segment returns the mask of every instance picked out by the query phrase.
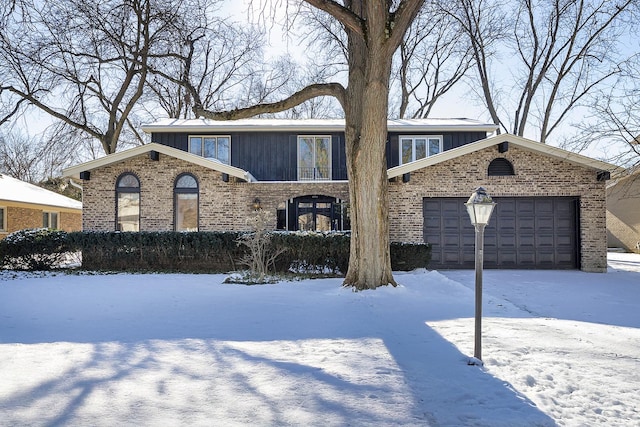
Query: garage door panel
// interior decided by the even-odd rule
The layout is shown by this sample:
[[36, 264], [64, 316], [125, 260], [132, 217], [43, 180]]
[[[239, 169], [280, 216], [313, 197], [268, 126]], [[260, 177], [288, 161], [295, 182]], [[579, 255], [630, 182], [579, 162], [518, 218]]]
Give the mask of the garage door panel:
[[512, 235], [500, 235], [497, 239], [497, 246], [503, 248], [508, 248], [512, 251], [516, 246], [516, 242], [517, 242], [515, 233]]
[[516, 252], [512, 250], [499, 250], [498, 253], [498, 259], [500, 259], [502, 267], [515, 267], [517, 264], [517, 259]]
[[[523, 198], [513, 197], [511, 198], [495, 198], [497, 205], [490, 222], [485, 231], [484, 260], [484, 268], [576, 268], [578, 263], [577, 198], [559, 197]], [[424, 240], [432, 245], [432, 268], [473, 268], [475, 261], [475, 231], [469, 220], [464, 203], [467, 199], [459, 198], [434, 198], [424, 200]]]
[[442, 223], [443, 229], [448, 230], [457, 230], [461, 229], [459, 219], [458, 217], [453, 217], [449, 216], [442, 219]]

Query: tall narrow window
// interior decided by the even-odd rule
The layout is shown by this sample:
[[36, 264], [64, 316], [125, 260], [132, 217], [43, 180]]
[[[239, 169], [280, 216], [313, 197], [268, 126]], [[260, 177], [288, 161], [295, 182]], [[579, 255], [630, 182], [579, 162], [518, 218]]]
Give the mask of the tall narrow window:
[[43, 228], [58, 229], [58, 213], [56, 212], [43, 212]]
[[193, 175], [184, 173], [180, 175], [176, 178], [174, 190], [174, 195], [175, 217], [174, 222], [176, 231], [198, 231], [198, 202], [199, 196], [198, 183], [196, 179]]
[[442, 136], [400, 136], [400, 164], [404, 164], [440, 153], [443, 149], [443, 141]]
[[189, 136], [189, 152], [201, 156], [211, 159], [215, 159], [226, 164], [230, 164], [230, 136]]
[[116, 185], [116, 205], [117, 217], [116, 230], [121, 231], [139, 231], [140, 227], [140, 183], [137, 177], [131, 173], [124, 173], [118, 179]]
[[332, 173], [331, 170], [331, 138], [328, 136], [298, 136], [298, 180], [331, 180]]
[[0, 231], [5, 231], [7, 230], [6, 219], [6, 208], [4, 207], [0, 207]]

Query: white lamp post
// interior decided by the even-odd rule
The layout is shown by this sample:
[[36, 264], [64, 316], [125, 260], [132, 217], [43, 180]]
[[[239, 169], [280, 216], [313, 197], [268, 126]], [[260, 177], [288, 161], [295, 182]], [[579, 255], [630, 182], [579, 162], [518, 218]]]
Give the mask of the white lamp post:
[[465, 204], [472, 224], [474, 225], [476, 233], [475, 244], [475, 331], [474, 358], [480, 361], [482, 360], [481, 347], [481, 328], [482, 306], [482, 282], [483, 262], [484, 228], [489, 222], [491, 215], [496, 203], [491, 198], [483, 187], [478, 187]]

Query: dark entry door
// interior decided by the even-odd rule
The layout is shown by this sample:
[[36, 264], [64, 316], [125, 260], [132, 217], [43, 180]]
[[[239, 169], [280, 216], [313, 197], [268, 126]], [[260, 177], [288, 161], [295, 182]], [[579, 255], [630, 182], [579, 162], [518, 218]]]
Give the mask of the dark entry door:
[[288, 230], [313, 231], [345, 230], [349, 229], [349, 222], [345, 204], [335, 198], [326, 196], [311, 195], [291, 199], [289, 212], [294, 213], [289, 215]]
[[[490, 222], [485, 231], [484, 268], [572, 269], [579, 268], [579, 243], [577, 198], [569, 197], [515, 197], [511, 198], [495, 198], [497, 205]], [[423, 231], [425, 241], [432, 245], [432, 260], [430, 269], [473, 268], [475, 260], [474, 253], [475, 231], [470, 222], [464, 203], [467, 199], [459, 198], [425, 198], [423, 202], [424, 226]]]

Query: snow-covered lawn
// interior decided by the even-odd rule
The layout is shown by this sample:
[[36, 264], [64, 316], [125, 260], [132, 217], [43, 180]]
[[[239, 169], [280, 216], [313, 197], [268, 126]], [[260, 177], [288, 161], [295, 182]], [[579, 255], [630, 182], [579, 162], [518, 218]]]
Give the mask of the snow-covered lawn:
[[132, 425], [282, 426], [406, 425], [427, 426], [640, 426], [640, 255], [611, 253], [608, 274], [568, 271], [484, 271], [483, 368], [466, 364], [473, 352], [474, 272], [458, 271], [396, 273], [401, 287], [356, 293], [342, 287], [339, 279], [312, 280], [260, 286], [222, 284], [224, 275], [16, 275], [0, 272], [0, 426], [42, 425], [117, 426]]

